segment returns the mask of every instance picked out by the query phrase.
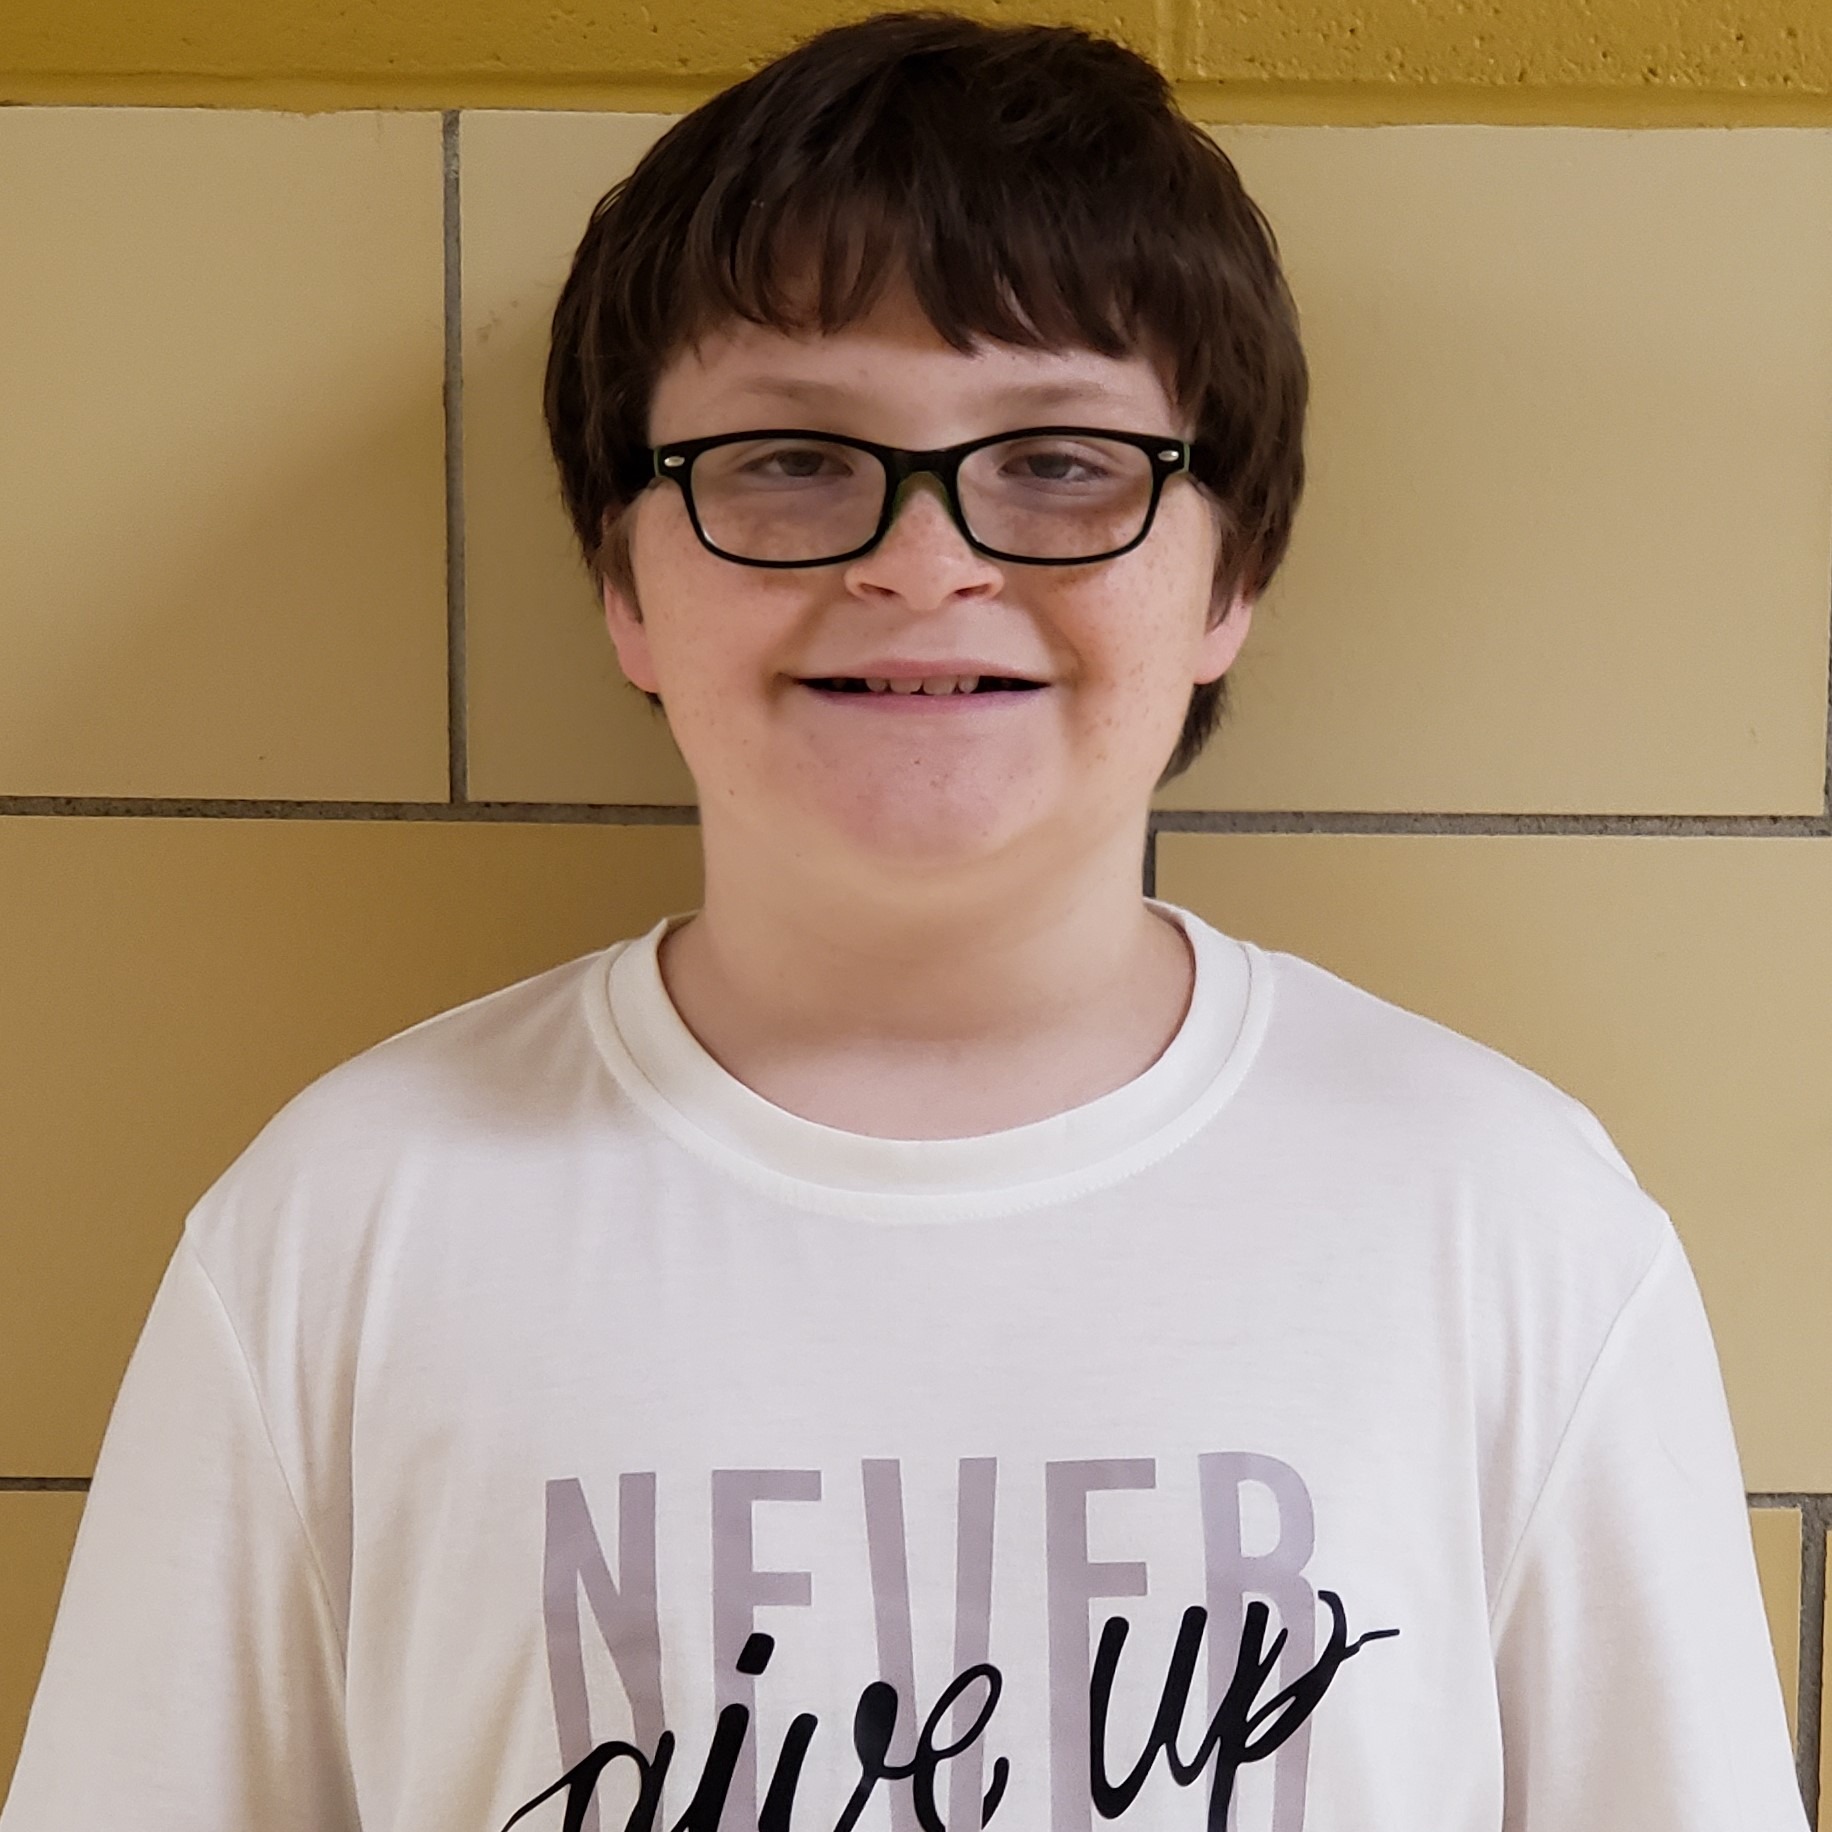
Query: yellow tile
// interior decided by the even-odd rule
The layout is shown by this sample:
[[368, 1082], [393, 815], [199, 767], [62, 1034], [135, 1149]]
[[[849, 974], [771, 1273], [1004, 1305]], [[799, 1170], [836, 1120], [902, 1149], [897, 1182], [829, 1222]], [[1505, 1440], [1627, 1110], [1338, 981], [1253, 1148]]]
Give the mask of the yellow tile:
[[1233, 718], [1201, 763], [1165, 793], [1165, 806], [1261, 809], [1812, 813], [1824, 780], [1827, 578], [1832, 569], [1832, 450], [1822, 423], [1831, 388], [1832, 131], [1641, 131], [1429, 125], [1364, 128], [1231, 127], [1217, 133], [1277, 231], [1312, 363], [1311, 472], [1292, 547], [1238, 665]]
[[631, 933], [698, 901], [697, 832], [687, 828], [373, 822], [16, 819], [0, 823], [0, 882], [28, 892], [0, 899], [0, 1104], [10, 1151], [0, 1183], [0, 1473], [87, 1474], [120, 1373], [188, 1207], [279, 1105], [321, 1070], [425, 1015]]
[[0, 110], [0, 236], [10, 279], [0, 294], [0, 649], [0, 793], [415, 799], [445, 795], [441, 184], [436, 114], [269, 115], [213, 111], [76, 108]]
[[1788, 1717], [1790, 1733], [1797, 1735], [1801, 1592], [1801, 1514], [1796, 1508], [1758, 1508], [1750, 1510], [1750, 1522], [1760, 1581]]
[[0, 1802], [4, 1801], [14, 1770], [29, 1708], [35, 1691], [84, 1499], [81, 1493], [0, 1491]]
[[559, 498], [541, 415], [542, 380], [553, 303], [593, 207], [668, 124], [668, 116], [472, 112], [461, 119], [466, 565], [470, 793], [481, 799], [683, 804], [695, 800], [694, 787], [660, 717], [621, 675]]
[[1764, 1492], [1832, 1491], [1832, 1413], [1802, 1399], [1821, 1385], [1825, 1323], [1832, 1305], [1832, 843], [1818, 840], [1176, 835], [1158, 839], [1158, 888], [1227, 929], [1309, 958], [1377, 993], [1480, 1039], [1542, 1073], [1592, 1108], [1683, 1235], [1709, 1306], [1737, 1425], [1747, 1487]]

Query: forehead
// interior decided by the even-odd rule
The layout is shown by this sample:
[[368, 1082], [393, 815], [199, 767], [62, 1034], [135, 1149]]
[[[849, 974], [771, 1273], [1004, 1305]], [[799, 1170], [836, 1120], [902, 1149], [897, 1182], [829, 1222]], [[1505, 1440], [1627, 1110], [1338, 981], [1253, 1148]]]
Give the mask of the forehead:
[[[939, 443], [1020, 424], [1083, 423], [1147, 432], [1181, 431], [1159, 366], [1143, 353], [1112, 357], [1081, 346], [1037, 349], [985, 340], [962, 352], [941, 336], [907, 289], [888, 288], [865, 314], [833, 331], [786, 331], [737, 319], [715, 325], [677, 353], [660, 372], [651, 400], [651, 438], [655, 442], [753, 426], [802, 425], [901, 442]], [[937, 421], [974, 424], [956, 435], [937, 434]]]

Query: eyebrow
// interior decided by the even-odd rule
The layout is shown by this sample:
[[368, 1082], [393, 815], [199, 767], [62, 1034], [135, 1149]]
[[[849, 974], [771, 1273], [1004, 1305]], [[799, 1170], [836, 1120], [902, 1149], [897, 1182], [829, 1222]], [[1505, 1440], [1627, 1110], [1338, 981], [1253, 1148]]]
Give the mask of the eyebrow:
[[[1018, 383], [989, 390], [986, 399], [1028, 409], [1046, 409], [1061, 405], [1133, 405], [1128, 397], [1098, 381], [1063, 381]], [[811, 379], [759, 378], [736, 384], [733, 393], [823, 407], [870, 402], [870, 396], [845, 385]]]

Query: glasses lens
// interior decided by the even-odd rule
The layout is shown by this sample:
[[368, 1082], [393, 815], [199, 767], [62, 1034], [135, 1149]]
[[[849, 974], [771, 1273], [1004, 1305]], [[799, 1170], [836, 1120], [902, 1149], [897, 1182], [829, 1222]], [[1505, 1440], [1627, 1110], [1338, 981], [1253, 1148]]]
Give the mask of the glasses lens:
[[693, 497], [705, 536], [719, 550], [738, 559], [811, 564], [855, 550], [870, 540], [882, 512], [886, 478], [880, 462], [868, 453], [810, 438], [750, 439], [712, 448], [699, 454], [690, 476]]
[[1062, 560], [1100, 556], [1129, 545], [1143, 530], [1153, 496], [1153, 469], [1149, 454], [1134, 446], [1085, 434], [1044, 434], [1010, 439], [969, 454], [959, 473], [959, 493], [965, 518], [976, 539], [999, 552], [1031, 558]]

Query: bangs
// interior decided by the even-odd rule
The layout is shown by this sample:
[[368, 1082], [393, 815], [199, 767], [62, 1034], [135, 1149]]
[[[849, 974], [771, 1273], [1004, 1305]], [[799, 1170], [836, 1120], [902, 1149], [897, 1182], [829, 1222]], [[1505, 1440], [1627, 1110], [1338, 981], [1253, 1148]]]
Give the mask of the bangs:
[[1213, 200], [1232, 170], [1210, 140], [1171, 109], [1169, 88], [1155, 70], [1117, 49], [1098, 86], [1087, 81], [1088, 41], [1066, 34], [1058, 50], [1083, 68], [1057, 83], [1034, 39], [1019, 58], [913, 52], [837, 86], [832, 72], [797, 71], [791, 59], [762, 75], [778, 79], [766, 107], [745, 83], [672, 130], [699, 143], [675, 149], [675, 162], [691, 159], [705, 178], [664, 236], [642, 240], [671, 258], [636, 283], [661, 310], [641, 314], [666, 343], [651, 350], [656, 362], [733, 317], [789, 332], [832, 332], [858, 320], [894, 284], [906, 284], [941, 338], [964, 352], [983, 340], [1029, 347], [1085, 347], [1108, 357], [1147, 352], [1167, 363], [1184, 406], [1199, 392], [1204, 311], [1217, 289], [1211, 261], [1190, 257], [1194, 243], [1221, 257], [1227, 240]]
[[688, 225], [677, 296], [687, 337], [730, 316], [786, 331], [833, 332], [859, 319], [895, 283], [906, 284], [940, 336], [963, 352], [982, 339], [1034, 348], [1078, 344], [1115, 357], [1128, 351], [1137, 332], [1142, 273], [1151, 271], [1147, 251], [1127, 246], [1138, 237], [1139, 215], [1112, 184], [1094, 194], [1041, 139], [1029, 158], [1013, 159], [1011, 146], [954, 126], [967, 113], [940, 83], [919, 84], [906, 75], [897, 108], [856, 113], [843, 137], [798, 148], [804, 158], [777, 163], [762, 186], [744, 180], [708, 192]]
[[790, 333], [832, 333], [865, 316], [889, 290], [906, 286], [942, 339], [965, 353], [984, 340], [1036, 348], [1084, 345], [1110, 357], [1129, 352], [1130, 299], [1114, 275], [1055, 258], [1058, 253], [1014, 198], [967, 221], [934, 212], [923, 194], [891, 196], [853, 181], [807, 199], [762, 200], [745, 222], [746, 241], [726, 260], [682, 273], [683, 330], [689, 339], [733, 316]]

